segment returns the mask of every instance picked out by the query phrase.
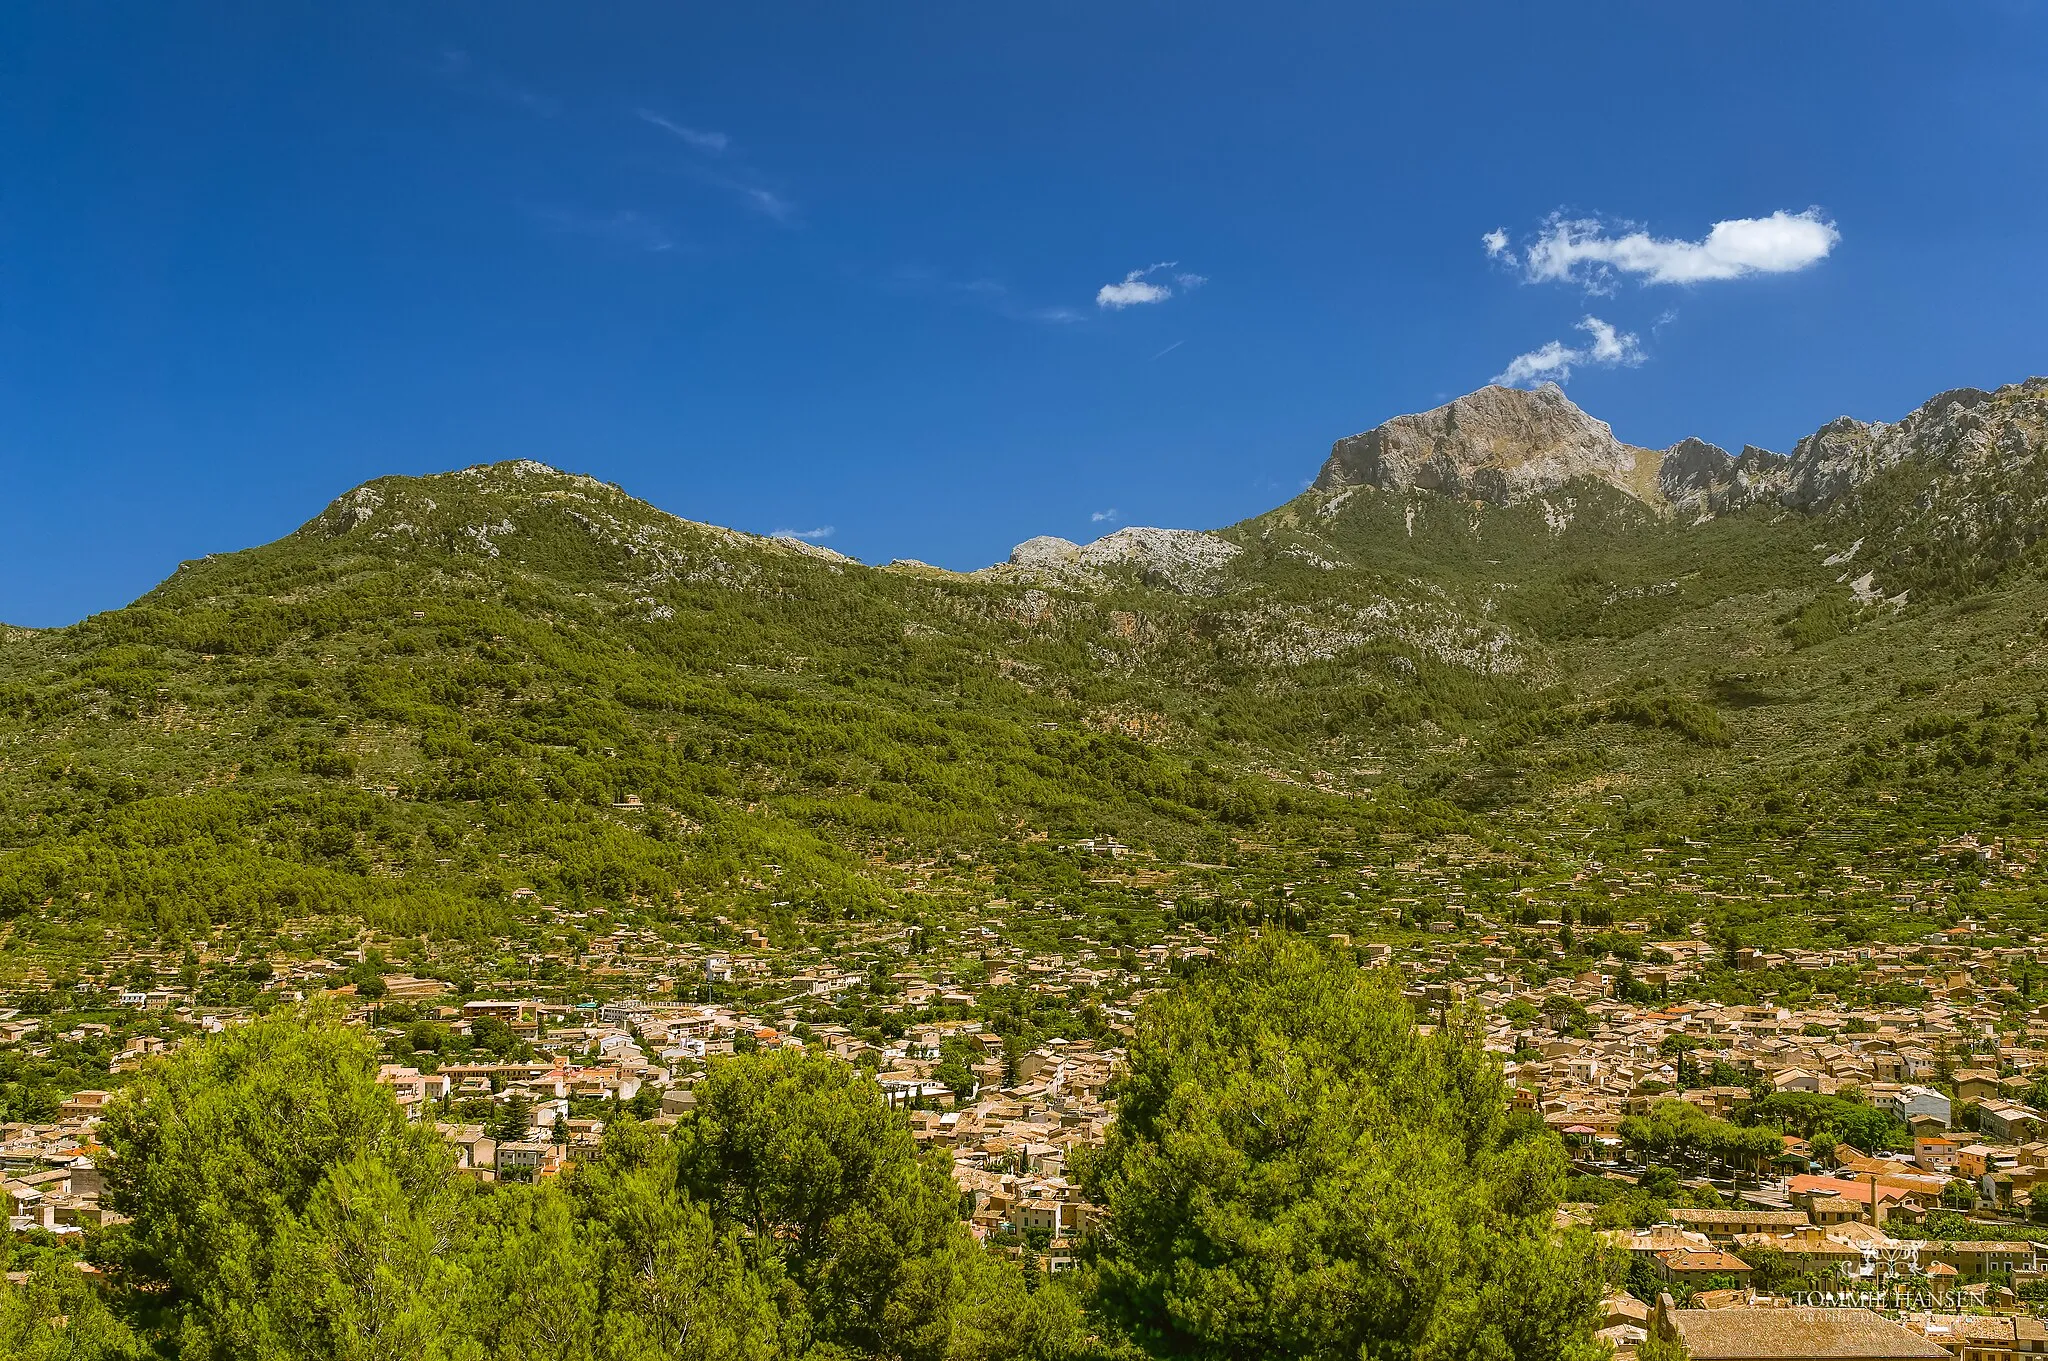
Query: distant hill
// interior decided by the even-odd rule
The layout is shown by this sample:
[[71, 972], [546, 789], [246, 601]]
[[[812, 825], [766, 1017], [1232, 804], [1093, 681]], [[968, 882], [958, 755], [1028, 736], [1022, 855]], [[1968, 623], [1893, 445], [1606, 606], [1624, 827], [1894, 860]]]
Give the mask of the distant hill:
[[[1156, 868], [1131, 912], [1188, 911], [1188, 898], [1262, 905], [1319, 868], [1388, 862], [1395, 847], [1459, 847], [1460, 902], [1510, 902], [1517, 885], [1663, 840], [1803, 876], [1843, 860], [1920, 857], [1961, 831], [2025, 825], [2038, 817], [2048, 655], [2039, 536], [2048, 508], [2048, 379], [1944, 395], [1894, 425], [1837, 420], [1781, 455], [1687, 441], [1662, 452], [1624, 445], [1557, 391], [1491, 388], [1337, 443], [1311, 491], [1264, 515], [1218, 531], [1126, 529], [1087, 546], [1040, 538], [982, 573], [866, 566], [821, 548], [680, 520], [593, 479], [522, 462], [364, 484], [277, 543], [189, 563], [135, 604], [64, 629], [0, 631], [0, 910], [28, 924], [105, 922], [176, 937], [225, 921], [262, 929], [315, 915], [360, 918], [397, 932], [491, 935], [519, 917], [523, 895], [799, 925], [881, 915], [956, 920], [989, 902], [1087, 897], [1097, 876], [1071, 847], [1111, 836]], [[1310, 897], [1340, 916], [1360, 894], [1323, 885]]]

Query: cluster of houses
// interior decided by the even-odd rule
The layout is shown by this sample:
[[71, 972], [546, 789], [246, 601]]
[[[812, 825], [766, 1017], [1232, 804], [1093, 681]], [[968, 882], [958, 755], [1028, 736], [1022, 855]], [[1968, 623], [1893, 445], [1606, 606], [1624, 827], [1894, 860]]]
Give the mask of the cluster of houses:
[[[1064, 1249], [1085, 1225], [1086, 1207], [1065, 1169], [1074, 1145], [1101, 1143], [1110, 1115], [1104, 1094], [1121, 1052], [1086, 1041], [1052, 1040], [1029, 1052], [1006, 1056], [1002, 1039], [974, 1019], [913, 1025], [898, 1042], [877, 1045], [836, 1026], [805, 1027], [805, 1036], [726, 1004], [625, 999], [591, 1010], [527, 1001], [492, 999], [446, 1008], [448, 1022], [461, 1027], [489, 1015], [544, 1053], [533, 1061], [451, 1064], [428, 1074], [411, 1065], [385, 1064], [378, 1075], [408, 1111], [425, 1118], [480, 1100], [527, 1114], [527, 1129], [512, 1132], [490, 1123], [436, 1119], [462, 1165], [489, 1174], [547, 1175], [602, 1136], [603, 1118], [575, 1118], [572, 1097], [630, 1103], [645, 1090], [660, 1092], [656, 1123], [672, 1122], [695, 1107], [692, 1085], [706, 1061], [744, 1046], [812, 1045], [871, 1072], [887, 1103], [902, 1109], [918, 1142], [950, 1153], [957, 1183], [972, 1204], [971, 1225], [982, 1237], [1012, 1235], [1045, 1248], [1053, 1270], [1069, 1264]], [[965, 1045], [971, 1082], [965, 1090], [940, 1079], [940, 1068]]]
[[[1759, 1093], [1798, 1092], [1840, 1097], [1886, 1112], [1896, 1120], [1901, 1150], [1888, 1168], [1932, 1179], [1937, 1193], [1954, 1180], [1969, 1184], [1972, 1199], [2023, 1215], [2031, 1209], [2034, 1186], [2048, 1176], [2048, 1117], [2029, 1103], [2048, 1069], [2048, 1013], [2019, 1012], [1984, 996], [1996, 983], [1976, 973], [1925, 1002], [1891, 1007], [1726, 1005], [1703, 1001], [1632, 1003], [1615, 998], [1611, 967], [1529, 991], [1509, 984], [1475, 990], [1492, 1019], [1488, 1045], [1502, 1055], [1518, 1100], [1589, 1151], [1619, 1148], [1622, 1121], [1664, 1099], [1684, 1100], [1711, 1117], [1726, 1118]], [[1568, 999], [1585, 1018], [1570, 1034], [1549, 1018], [1563, 1015], [1553, 999]], [[1786, 1166], [1807, 1159], [1812, 1151], [1796, 1139], [1788, 1144]], [[1508, 1015], [1517, 999], [1537, 1010], [1536, 1020]], [[1950, 965], [1921, 965], [1922, 974], [1953, 975]]]
[[[1824, 1148], [1788, 1135], [1782, 1156], [1711, 1178], [1721, 1209], [1673, 1209], [1666, 1224], [1607, 1231], [1612, 1248], [1639, 1260], [1682, 1308], [1623, 1298], [1612, 1301], [1608, 1338], [1626, 1349], [1662, 1330], [1697, 1356], [2048, 1356], [2048, 1340], [2007, 1291], [2048, 1271], [2048, 1262], [2021, 1233], [2048, 1168], [2048, 1118], [2033, 1105], [2037, 1075], [2048, 1071], [2048, 1009], [2031, 1007], [2024, 982], [2041, 946], [1984, 945], [1968, 921], [1903, 945], [1736, 951], [1691, 934], [1669, 938], [1641, 920], [1605, 927], [1629, 946], [1596, 963], [1555, 948], [1590, 897], [1618, 906], [1635, 893], [1716, 895], [1682, 852], [1655, 854], [1639, 867], [1589, 871], [1524, 893], [1508, 912], [1466, 900], [1458, 862], [1422, 859], [1359, 871], [1356, 925], [1397, 917], [1427, 926], [1398, 947], [1329, 935], [1363, 962], [1398, 964], [1425, 1021], [1460, 1003], [1479, 1007], [1519, 1105], [1559, 1131], [1584, 1172], [1627, 1181], [1643, 1170], [1622, 1139], [1623, 1122], [1671, 1099], [1723, 1120], [1764, 1091], [1846, 1097], [1892, 1117], [1897, 1149]], [[1073, 930], [1056, 954], [1011, 945], [996, 904], [930, 954], [913, 926], [878, 924], [788, 949], [732, 921], [692, 941], [594, 909], [551, 907], [520, 891], [561, 933], [511, 947], [511, 968], [460, 993], [409, 945], [365, 937], [310, 958], [283, 949], [258, 962], [265, 989], [288, 999], [323, 991], [352, 998], [359, 1019], [390, 1037], [382, 1012], [397, 1003], [455, 1033], [509, 1032], [532, 1057], [394, 1060], [378, 1072], [404, 1110], [436, 1126], [478, 1177], [546, 1177], [600, 1141], [607, 1120], [628, 1106], [661, 1122], [684, 1118], [708, 1062], [736, 1050], [808, 1045], [868, 1071], [923, 1145], [948, 1153], [975, 1232], [1063, 1269], [1091, 1211], [1068, 1172], [1075, 1147], [1100, 1144], [1113, 1117], [1106, 1097], [1136, 1006], [1224, 943], [1160, 900], [1176, 927], [1141, 944], [1113, 946]], [[0, 1168], [14, 1225], [71, 1233], [99, 1218], [93, 1129], [107, 1090], [72, 1093], [52, 1124], [0, 1126]], [[115, 1037], [105, 1089], [183, 1036], [239, 1019], [167, 980], [178, 961], [142, 952], [118, 962], [124, 981], [101, 1000], [149, 1021], [150, 1033]], [[1102, 1040], [1046, 1040], [1024, 1051], [975, 1017], [987, 988], [1018, 989], [1050, 1007], [1086, 997], [1108, 1024]], [[1692, 996], [1707, 972], [1731, 964], [1762, 979], [1853, 976], [1866, 991], [1915, 1001], [1852, 1006], [1810, 989], [1801, 1003], [1717, 1003]], [[1836, 1300], [1762, 1299], [1751, 1260], [1764, 1252], [1841, 1286]], [[1939, 896], [1944, 885], [1849, 875], [1834, 893], [1880, 894], [1908, 913]], [[1832, 1352], [1769, 1351], [1796, 1314], [1845, 1329]], [[1982, 1235], [1936, 1243], [1915, 1232], [1941, 1206], [1968, 1208]], [[2034, 857], [1974, 843], [1957, 854], [1987, 877], [2022, 873]], [[825, 1020], [854, 999], [896, 1018], [882, 1037]], [[376, 957], [408, 954], [418, 975], [383, 972], [371, 996], [356, 982]], [[47, 1044], [32, 1019], [0, 1016], [0, 1046]], [[1125, 847], [1084, 845], [1112, 877], [1138, 882]], [[1769, 898], [1785, 887], [1771, 881], [1742, 890]]]
[[[2017, 1293], [2048, 1277], [2048, 1245], [2035, 1242], [2036, 1196], [2048, 1197], [2048, 1117], [2033, 1104], [2048, 1068], [2048, 1007], [2036, 1007], [2010, 980], [2025, 976], [2037, 946], [1978, 949], [1949, 931], [1909, 945], [1745, 955], [1743, 966], [1813, 973], [1848, 970], [1858, 979], [1906, 985], [1925, 1001], [1849, 1006], [1818, 992], [1801, 1005], [1674, 1000], [1718, 952], [1704, 941], [1644, 939], [1641, 964], [1613, 959], [1531, 989], [1512, 969], [1445, 970], [1420, 993], [1435, 1004], [1471, 999], [1489, 1016], [1489, 1046], [1501, 1056], [1518, 1105], [1537, 1114], [1566, 1140], [1582, 1173], [1634, 1183], [1651, 1158], [1624, 1140], [1624, 1123], [1675, 1099], [1718, 1121], [1738, 1118], [1743, 1104], [1785, 1091], [1839, 1099], [1888, 1116], [1891, 1148], [1862, 1150], [1841, 1139], [1828, 1148], [1788, 1133], [1780, 1155], [1758, 1165], [1687, 1167], [1686, 1186], [1715, 1190], [1720, 1208], [1671, 1208], [1661, 1224], [1601, 1231], [1609, 1247], [1636, 1260], [1658, 1299], [1611, 1299], [1604, 1334], [1624, 1358], [1655, 1333], [1682, 1344], [1691, 1357], [1951, 1357], [1982, 1361], [2048, 1355], [2048, 1332]], [[1765, 1262], [1808, 1287], [1789, 1293], [1761, 1288], [1756, 1267]], [[1965, 1213], [1968, 1236], [1929, 1237], [1930, 1215]], [[1566, 1205], [1564, 1221], [1594, 1223], [1598, 1206]], [[1624, 982], [1654, 988], [1653, 1000], [1628, 1000]]]

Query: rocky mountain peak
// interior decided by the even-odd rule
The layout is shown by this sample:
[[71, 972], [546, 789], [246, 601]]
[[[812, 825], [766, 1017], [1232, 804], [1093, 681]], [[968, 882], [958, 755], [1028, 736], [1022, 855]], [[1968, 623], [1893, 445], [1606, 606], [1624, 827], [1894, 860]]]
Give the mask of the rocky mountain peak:
[[2048, 379], [2035, 378], [1990, 392], [1966, 388], [1940, 393], [1897, 422], [1869, 422], [1846, 416], [1836, 417], [1799, 441], [1788, 456], [1748, 445], [1713, 484], [1699, 490], [1710, 510], [1768, 501], [1806, 513], [1823, 513], [1855, 497], [1859, 491], [1902, 463], [1914, 460], [1935, 475], [1964, 479], [2001, 472], [2021, 476], [2048, 442]]
[[1688, 506], [1711, 497], [1715, 489], [1727, 480], [1735, 459], [1717, 445], [1689, 436], [1665, 452], [1658, 473], [1658, 485], [1663, 496], [1675, 505]]
[[1090, 578], [1106, 567], [1134, 567], [1155, 583], [1182, 591], [1201, 591], [1213, 585], [1217, 573], [1242, 551], [1240, 545], [1208, 532], [1132, 526], [1115, 531], [1084, 545], [1054, 536], [1040, 536], [1016, 545], [1006, 563], [995, 572], [1015, 571], [1058, 578]]
[[1336, 442], [1314, 486], [1323, 492], [1364, 485], [1388, 489], [1420, 489], [1499, 504], [1511, 504], [1552, 491], [1577, 478], [1595, 478], [1643, 501], [1662, 501], [1658, 480], [1662, 454], [1617, 441], [1608, 425], [1583, 412], [1553, 383], [1529, 390], [1490, 385], [1426, 412], [1396, 417], [1373, 429]]

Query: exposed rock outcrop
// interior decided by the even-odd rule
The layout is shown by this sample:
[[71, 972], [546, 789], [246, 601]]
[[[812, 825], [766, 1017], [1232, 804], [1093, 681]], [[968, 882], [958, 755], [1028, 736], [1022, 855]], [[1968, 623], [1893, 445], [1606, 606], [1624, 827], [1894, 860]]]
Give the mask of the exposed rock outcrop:
[[1809, 514], [1821, 514], [1849, 501], [1888, 472], [1911, 461], [1933, 476], [1967, 479], [2002, 469], [2024, 470], [2048, 444], [2048, 378], [2035, 378], [1990, 392], [1965, 388], [1942, 393], [1897, 422], [1867, 422], [1843, 415], [1797, 442], [1789, 457], [1748, 445], [1719, 478], [1688, 486], [1688, 494], [1708, 498], [1712, 510], [1769, 502]]
[[[1989, 572], [2030, 548], [2048, 526], [2048, 378], [2035, 378], [1990, 392], [1964, 388], [1941, 394], [1896, 423], [1837, 418], [1799, 441], [1789, 455], [1746, 444], [1737, 456], [1696, 437], [1659, 450], [1624, 443], [1550, 384], [1532, 391], [1490, 386], [1423, 413], [1400, 416], [1335, 444], [1315, 483], [1317, 516], [1335, 518], [1358, 488], [1422, 492], [1505, 505], [1540, 499], [1587, 479], [1603, 482], [1649, 507], [1697, 520], [1757, 506], [1821, 516], [1839, 511], [1867, 533], [1875, 578], [1858, 589], [1872, 598], [1884, 582], [1934, 581]], [[1238, 545], [1216, 534], [1131, 527], [1084, 545], [1049, 536], [1020, 543], [997, 573], [1028, 573], [1077, 583], [1100, 580], [1105, 569], [1135, 566], [1147, 581], [1185, 592], [1221, 590]], [[1339, 564], [1297, 545], [1287, 555], [1327, 569]], [[1555, 512], [1547, 499], [1543, 507], [1554, 531], [1571, 522], [1569, 510]]]
[[1152, 582], [1186, 592], [1200, 592], [1211, 588], [1222, 569], [1242, 551], [1239, 545], [1204, 531], [1127, 527], [1084, 545], [1053, 536], [1039, 536], [1014, 547], [1006, 568], [1069, 577], [1092, 577], [1108, 567], [1135, 567]]
[[1500, 504], [1513, 504], [1553, 491], [1579, 478], [1599, 479], [1646, 503], [1665, 500], [1657, 482], [1663, 454], [1616, 440], [1610, 427], [1583, 412], [1553, 383], [1532, 390], [1487, 386], [1430, 411], [1395, 418], [1369, 431], [1336, 442], [1314, 485], [1326, 493], [1361, 484], [1392, 490], [1418, 489]]
[[1551, 384], [1529, 391], [1491, 385], [1427, 412], [1393, 418], [1372, 430], [1337, 442], [1314, 485], [1325, 493], [1358, 486], [1427, 491], [1508, 505], [1546, 494], [1576, 479], [1597, 478], [1648, 504], [1704, 516], [1767, 502], [1812, 515], [1828, 511], [1908, 460], [1953, 477], [1969, 477], [2000, 466], [2022, 467], [2041, 450], [2048, 421], [2048, 379], [2036, 378], [1992, 392], [1964, 388], [1940, 394], [1897, 423], [1865, 422], [1844, 415], [1799, 441], [1788, 457], [1750, 444], [1733, 458], [1717, 446], [1692, 437], [1661, 451], [1625, 444]]
[[1715, 502], [1716, 492], [1729, 483], [1735, 459], [1717, 445], [1688, 436], [1663, 454], [1657, 477], [1660, 494], [1675, 506], [1710, 513], [1720, 507]]
[[1013, 567], [1058, 570], [1079, 567], [1080, 544], [1063, 538], [1048, 535], [1035, 537], [1014, 546], [1007, 560], [1007, 565]]

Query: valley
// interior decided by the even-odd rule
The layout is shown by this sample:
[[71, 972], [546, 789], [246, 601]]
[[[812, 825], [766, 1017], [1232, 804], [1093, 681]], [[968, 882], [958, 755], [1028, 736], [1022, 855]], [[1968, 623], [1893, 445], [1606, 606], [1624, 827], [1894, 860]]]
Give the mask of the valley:
[[[1087, 546], [1039, 538], [982, 572], [864, 565], [826, 550], [673, 518], [595, 479], [523, 462], [365, 484], [277, 543], [190, 563], [129, 608], [0, 640], [0, 1156], [68, 1175], [9, 1184], [18, 1223], [61, 1254], [140, 1207], [134, 1188], [103, 1205], [92, 1173], [110, 1096], [260, 1024], [326, 1007], [401, 1113], [474, 1177], [544, 1181], [614, 1156], [607, 1128], [694, 1129], [736, 1055], [857, 1074], [953, 1188], [973, 1237], [1035, 1270], [1089, 1269], [1089, 1233], [1118, 1213], [1130, 1068], [1177, 999], [1279, 940], [1398, 981], [1379, 1002], [1493, 1056], [1506, 1111], [1570, 1151], [1560, 1224], [1619, 1235], [1730, 1207], [1805, 1216], [1865, 1185], [1895, 1240], [2040, 1239], [2032, 1202], [2048, 1034], [2031, 993], [2048, 974], [2042, 776], [2048, 753], [2048, 588], [2037, 547], [2048, 380], [1943, 397], [1893, 426], [1834, 422], [1787, 454], [1627, 447], [1555, 390], [1490, 389], [1338, 443], [1310, 491], [1262, 516], [1215, 532], [1125, 529]], [[1996, 1155], [1963, 1174], [1942, 1134], [1963, 1121]], [[1620, 1240], [1616, 1287], [1662, 1268]], [[1704, 1269], [1680, 1296], [1728, 1287]]]

